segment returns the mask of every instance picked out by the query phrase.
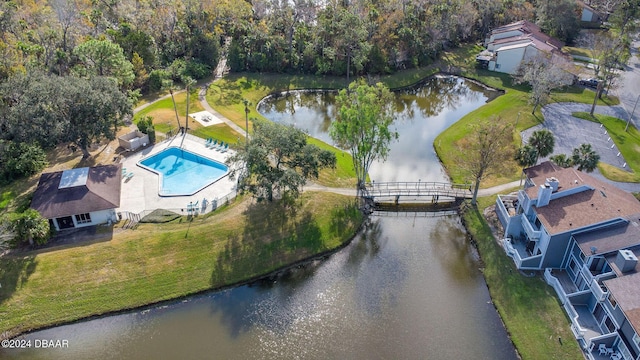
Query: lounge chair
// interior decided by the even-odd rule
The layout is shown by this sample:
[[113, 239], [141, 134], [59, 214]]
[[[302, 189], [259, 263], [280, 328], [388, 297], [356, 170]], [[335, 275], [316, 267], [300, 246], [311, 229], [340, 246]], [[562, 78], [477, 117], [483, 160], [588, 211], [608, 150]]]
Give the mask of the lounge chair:
[[128, 175], [127, 173], [127, 179], [131, 179], [134, 175], [133, 171], [132, 173], [131, 171]]
[[221, 142], [216, 146], [212, 147], [212, 149], [215, 149], [217, 151], [221, 149], [224, 145], [224, 142], [223, 141], [219, 141]]
[[217, 139], [212, 139], [212, 141], [209, 145], [208, 147], [212, 148], [212, 149], [216, 147], [218, 142]]
[[224, 153], [225, 152], [228, 150], [229, 144], [227, 143], [220, 151]]

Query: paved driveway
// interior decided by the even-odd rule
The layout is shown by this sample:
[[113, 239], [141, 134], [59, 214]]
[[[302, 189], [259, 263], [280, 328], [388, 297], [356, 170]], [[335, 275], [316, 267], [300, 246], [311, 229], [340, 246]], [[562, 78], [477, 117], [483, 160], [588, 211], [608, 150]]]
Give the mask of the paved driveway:
[[[554, 134], [555, 140], [554, 155], [563, 153], [571, 156], [573, 149], [584, 143], [590, 143], [600, 156], [602, 161], [622, 169], [629, 171], [629, 167], [625, 166], [625, 161], [622, 155], [618, 155], [619, 151], [604, 129], [600, 124], [576, 118], [571, 115], [573, 112], [590, 111], [591, 105], [575, 103], [553, 103], [543, 107], [542, 112], [545, 120], [544, 124], [535, 126], [520, 133], [525, 144], [534, 131], [544, 128], [548, 129]], [[632, 192], [640, 192], [640, 184], [614, 182], [605, 178], [596, 169], [592, 175], [606, 182], [614, 184], [624, 190]], [[603, 106], [597, 106], [594, 112], [626, 119], [625, 110], [618, 106], [611, 107]]]

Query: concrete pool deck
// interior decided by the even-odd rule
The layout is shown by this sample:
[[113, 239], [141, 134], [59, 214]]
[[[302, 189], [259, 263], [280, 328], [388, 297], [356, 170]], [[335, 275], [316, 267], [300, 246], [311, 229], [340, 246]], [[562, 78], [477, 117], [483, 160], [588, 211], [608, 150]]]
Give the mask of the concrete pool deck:
[[[120, 212], [129, 212], [138, 214], [144, 211], [151, 211], [157, 209], [164, 209], [187, 215], [187, 205], [198, 203], [198, 213], [204, 213], [212, 210], [211, 200], [220, 199], [235, 194], [236, 182], [227, 175], [191, 196], [159, 196], [159, 176], [155, 173], [138, 166], [138, 162], [169, 147], [181, 147], [194, 153], [222, 163], [234, 152], [230, 150], [224, 153], [205, 147], [205, 140], [191, 135], [179, 135], [149, 147], [127, 157], [121, 162], [127, 173], [133, 173], [133, 177], [122, 180], [120, 207], [115, 211]], [[203, 209], [203, 199], [207, 199], [207, 206]]]

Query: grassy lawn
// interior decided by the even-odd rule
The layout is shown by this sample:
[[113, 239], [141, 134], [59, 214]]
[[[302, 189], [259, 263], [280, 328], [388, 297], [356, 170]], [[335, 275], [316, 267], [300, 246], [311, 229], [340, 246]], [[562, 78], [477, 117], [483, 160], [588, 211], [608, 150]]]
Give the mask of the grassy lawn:
[[466, 227], [477, 244], [484, 266], [483, 273], [491, 295], [492, 300], [508, 330], [511, 338], [523, 359], [584, 359], [571, 331], [568, 320], [552, 288], [546, 284], [541, 276], [527, 277], [518, 272], [512, 260], [508, 258], [493, 236], [481, 212], [484, 207], [494, 203], [495, 196], [479, 199], [479, 210], [469, 207], [465, 211], [463, 216]]
[[628, 129], [625, 133], [626, 121], [614, 117], [598, 114], [591, 115], [587, 112], [576, 112], [571, 115], [586, 120], [602, 123], [607, 130], [612, 139], [625, 159], [631, 171], [625, 171], [611, 165], [600, 162], [598, 167], [602, 174], [609, 179], [622, 182], [640, 182], [640, 133], [636, 127], [630, 124]]
[[353, 198], [329, 193], [304, 193], [295, 206], [286, 206], [282, 204], [255, 204], [249, 199], [241, 199], [209, 216], [197, 217], [191, 220], [183, 217], [165, 224], [140, 224], [136, 230], [116, 231], [111, 239], [74, 246], [70, 246], [3, 258], [0, 267], [0, 334], [6, 331], [14, 333], [45, 326], [63, 323], [93, 315], [131, 308], [225, 286], [260, 276], [305, 258], [339, 247], [355, 234], [362, 221], [362, 215], [353, 205]]
[[[497, 119], [512, 124], [518, 133], [514, 135], [514, 152], [521, 144], [521, 140], [517, 134], [521, 131], [543, 122], [544, 120], [539, 109], [533, 114], [531, 105], [528, 98], [529, 87], [525, 85], [514, 84], [510, 75], [475, 68], [475, 55], [481, 51], [481, 47], [474, 45], [468, 45], [444, 54], [442, 59], [447, 64], [443, 67], [453, 67], [464, 76], [477, 80], [494, 88], [503, 90], [504, 94], [476, 110], [468, 114], [436, 137], [434, 144], [435, 150], [444, 166], [447, 170], [453, 182], [469, 182], [468, 176], [458, 169], [455, 165], [455, 144], [470, 134], [471, 130], [471, 125], [479, 121], [486, 121], [490, 119]], [[577, 86], [571, 86], [559, 91], [553, 92], [550, 97], [551, 102], [569, 102], [592, 103], [595, 94], [590, 90]], [[510, 181], [519, 180], [521, 170], [513, 161], [506, 165], [508, 170], [497, 176], [490, 177], [482, 182], [482, 187], [489, 187]], [[599, 105], [613, 105], [619, 102], [614, 98], [605, 98], [599, 101]]]

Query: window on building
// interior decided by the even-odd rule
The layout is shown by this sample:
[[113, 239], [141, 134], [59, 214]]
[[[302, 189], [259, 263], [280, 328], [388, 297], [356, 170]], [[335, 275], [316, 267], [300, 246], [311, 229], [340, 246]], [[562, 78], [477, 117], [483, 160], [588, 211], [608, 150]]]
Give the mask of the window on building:
[[609, 301], [612, 307], [615, 308], [617, 306], [617, 302], [613, 296], [613, 295], [610, 294], [609, 297]]
[[612, 333], [616, 330], [615, 325], [609, 316], [607, 316], [605, 321], [605, 325], [609, 332]]
[[500, 64], [496, 63], [495, 65], [495, 69], [500, 69]]
[[80, 224], [91, 223], [91, 218], [89, 213], [85, 213], [83, 214], [79, 214], [75, 215], [75, 217], [77, 224]]
[[640, 337], [636, 332], [636, 335], [635, 333], [633, 337], [633, 341], [637, 346], [639, 349], [640, 347]]
[[578, 268], [577, 264], [574, 259], [573, 256], [570, 261], [570, 265], [569, 266], [572, 271], [572, 272], [575, 276], [578, 272]]

